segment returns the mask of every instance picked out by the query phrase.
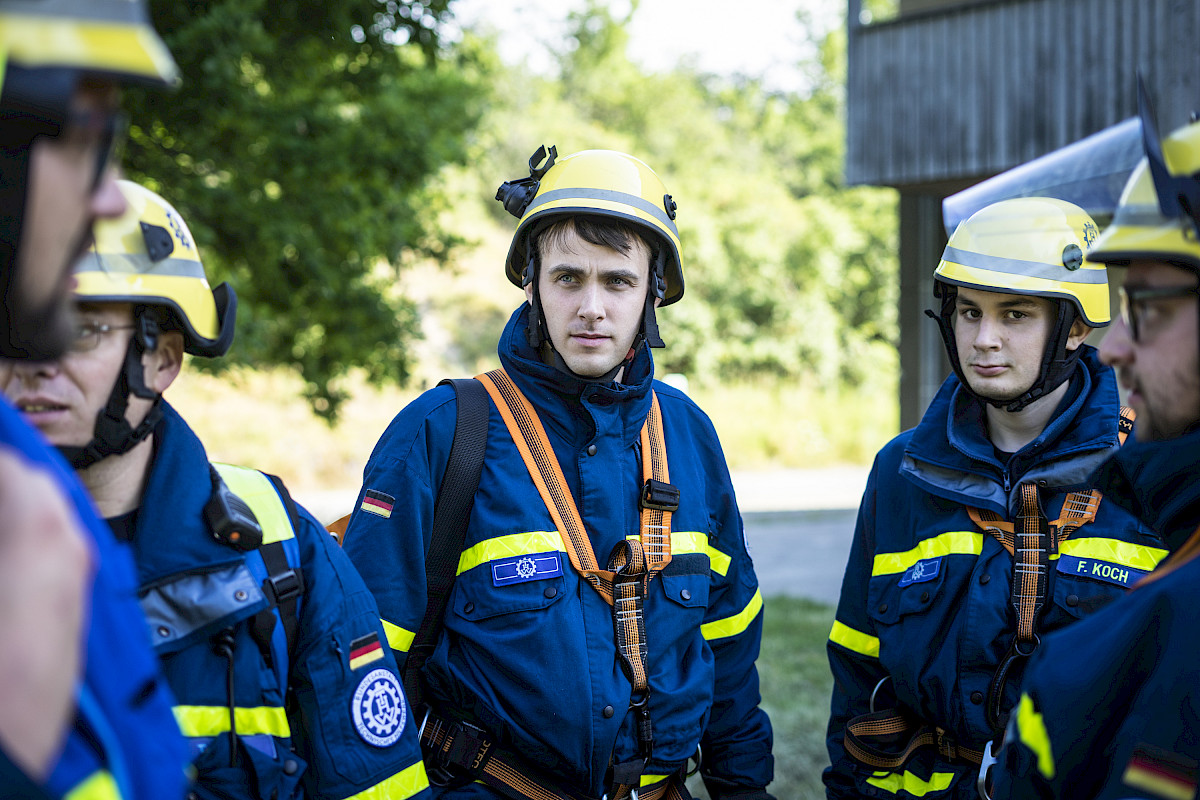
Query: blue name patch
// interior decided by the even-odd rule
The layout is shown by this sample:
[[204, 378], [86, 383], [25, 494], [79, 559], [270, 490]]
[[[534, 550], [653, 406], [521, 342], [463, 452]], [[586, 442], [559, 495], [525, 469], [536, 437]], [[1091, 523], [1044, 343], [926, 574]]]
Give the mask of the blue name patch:
[[1086, 577], [1126, 587], [1132, 586], [1135, 582], [1148, 572], [1094, 559], [1062, 555], [1059, 559], [1057, 571], [1068, 574]]
[[501, 586], [555, 577], [562, 575], [561, 561], [557, 552], [549, 552], [515, 557], [493, 562], [491, 566], [494, 586]]
[[942, 558], [920, 559], [903, 573], [898, 585], [904, 587], [914, 583], [924, 582], [932, 580], [938, 576]]

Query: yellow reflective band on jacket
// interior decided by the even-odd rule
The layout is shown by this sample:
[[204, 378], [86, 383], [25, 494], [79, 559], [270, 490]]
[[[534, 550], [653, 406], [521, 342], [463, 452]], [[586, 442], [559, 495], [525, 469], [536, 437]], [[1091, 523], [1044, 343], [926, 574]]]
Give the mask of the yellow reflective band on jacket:
[[294, 538], [291, 522], [283, 502], [271, 481], [258, 470], [215, 462], [211, 465], [217, 470], [227, 487], [250, 507], [263, 530], [263, 544]]
[[498, 559], [553, 551], [566, 552], [560, 534], [556, 531], [537, 531], [533, 532], [504, 535], [483, 541], [464, 550], [460, 556], [457, 572], [458, 576], [471, 569]]
[[65, 800], [122, 800], [118, 787], [112, 775], [107, 770], [99, 770], [77, 785], [63, 796]]
[[1097, 538], [1070, 539], [1060, 544], [1060, 554], [1050, 556], [1055, 560], [1060, 555], [1064, 555], [1101, 561], [1146, 572], [1152, 571], [1168, 554], [1168, 550], [1111, 539], [1095, 537]]
[[669, 778], [669, 775], [652, 775], [644, 774], [640, 776], [639, 782], [639, 786], [643, 788], [649, 786], [656, 784]]
[[709, 641], [735, 636], [745, 631], [761, 610], [763, 603], [761, 593], [758, 589], [743, 610], [733, 616], [702, 624], [701, 631], [704, 638]]
[[1032, 699], [1026, 694], [1022, 694], [1017, 709], [1016, 722], [1019, 739], [1037, 758], [1038, 769], [1046, 779], [1052, 779], [1056, 772], [1049, 737], [1042, 714], [1035, 709]]
[[375, 785], [364, 791], [350, 796], [347, 800], [404, 800], [414, 796], [429, 787], [426, 770], [423, 762], [419, 761], [417, 763]]
[[982, 548], [984, 534], [966, 531], [958, 531], [944, 533], [920, 542], [917, 547], [905, 552], [877, 554], [873, 561], [872, 576], [902, 573], [918, 561], [949, 555], [980, 555]]
[[955, 773], [932, 773], [930, 780], [924, 780], [909, 772], [902, 773], [879, 773], [875, 776], [867, 779], [867, 783], [894, 794], [898, 794], [902, 791], [917, 798], [933, 792], [945, 791], [951, 784], [955, 777]]
[[878, 638], [858, 631], [840, 622], [835, 619], [829, 638], [830, 641], [859, 654], [878, 659], [880, 650], [880, 642]]
[[410, 648], [415, 637], [415, 633], [381, 618], [381, 620], [389, 646], [395, 651], [407, 653]]
[[[218, 735], [229, 731], [229, 709], [225, 706], [194, 706], [176, 705], [173, 710], [181, 731], [185, 737], [206, 737]], [[238, 735], [269, 735], [281, 738], [290, 738], [290, 726], [284, 709], [280, 707], [237, 707], [234, 712]]]
[[[709, 557], [711, 571], [723, 576], [727, 574], [731, 564], [731, 557], [710, 546], [707, 534], [699, 532], [683, 531], [677, 531], [671, 533], [671, 551], [673, 555], [692, 554], [703, 554]], [[636, 535], [630, 535], [626, 539], [634, 540], [640, 538]]]

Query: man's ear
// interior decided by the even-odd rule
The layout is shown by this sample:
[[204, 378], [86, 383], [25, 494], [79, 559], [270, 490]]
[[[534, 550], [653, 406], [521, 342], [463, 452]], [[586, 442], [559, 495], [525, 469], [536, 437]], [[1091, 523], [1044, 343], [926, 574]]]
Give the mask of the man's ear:
[[523, 287], [526, 296], [527, 302], [531, 307], [533, 304], [533, 290], [534, 288], [532, 281]]
[[183, 335], [177, 331], [165, 331], [160, 334], [157, 347], [154, 351], [144, 354], [143, 359], [146, 386], [160, 395], [171, 385], [180, 372], [184, 350]]
[[1067, 351], [1075, 351], [1084, 341], [1093, 329], [1084, 322], [1082, 318], [1076, 317], [1070, 330], [1066, 344]]

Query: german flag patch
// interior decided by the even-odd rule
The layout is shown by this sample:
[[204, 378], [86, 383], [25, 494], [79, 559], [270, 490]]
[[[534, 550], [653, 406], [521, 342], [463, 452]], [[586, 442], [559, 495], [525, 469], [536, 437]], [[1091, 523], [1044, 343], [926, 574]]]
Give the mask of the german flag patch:
[[1188, 758], [1143, 743], [1136, 746], [1123, 774], [1123, 781], [1126, 785], [1149, 793], [1166, 800], [1193, 800], [1196, 796], [1198, 777], [1197, 763]]
[[385, 493], [368, 489], [365, 493], [364, 498], [360, 506], [361, 510], [386, 518], [390, 518], [394, 506], [395, 498]]
[[383, 650], [377, 633], [373, 633], [353, 640], [351, 644], [349, 663], [351, 670], [356, 670], [360, 668], [383, 658]]

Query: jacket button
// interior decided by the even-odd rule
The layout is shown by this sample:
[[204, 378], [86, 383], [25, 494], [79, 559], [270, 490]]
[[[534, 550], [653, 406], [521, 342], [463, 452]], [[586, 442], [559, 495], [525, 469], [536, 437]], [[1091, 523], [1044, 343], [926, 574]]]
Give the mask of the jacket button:
[[924, 590], [920, 596], [920, 602], [927, 602], [929, 599], [929, 592]]
[[292, 759], [289, 759], [284, 762], [282, 769], [285, 774], [290, 776], [296, 773], [299, 768], [298, 762]]
[[543, 593], [546, 598], [554, 598], [557, 594], [557, 589], [554, 587], [547, 587]]
[[586, 451], [589, 456], [593, 456], [597, 453], [598, 449], [594, 443], [588, 446]]
[[886, 613], [888, 609], [888, 605], [886, 603], [880, 605], [878, 611], [879, 609], [879, 613]]
[[161, 625], [157, 628], [157, 632], [160, 637], [166, 638], [170, 636], [171, 632], [169, 628], [165, 625]]
[[1040, 479], [1037, 481], [1037, 485], [1042, 488], [1046, 488], [1048, 485], [1048, 481], [1045, 479]]
[[977, 690], [970, 695], [970, 699], [973, 704], [978, 705], [983, 704], [984, 697], [982, 693]]
[[1079, 599], [1077, 595], [1072, 594], [1067, 596], [1066, 600], [1066, 604], [1071, 607], [1075, 607], [1079, 604]]
[[464, 613], [469, 614], [473, 612], [475, 607], [472, 601], [465, 604], [463, 609]]
[[615, 713], [615, 708], [611, 705], [606, 705], [602, 711], [603, 716], [607, 719], [612, 718]]
[[248, 595], [246, 591], [242, 590], [237, 590], [234, 595], [235, 599], [239, 602], [243, 602], [247, 599]]
[[985, 574], [980, 576], [979, 581], [979, 585], [987, 585], [991, 579], [991, 575]]
[[687, 588], [681, 590], [680, 595], [681, 599], [686, 601], [691, 599], [691, 592]]

